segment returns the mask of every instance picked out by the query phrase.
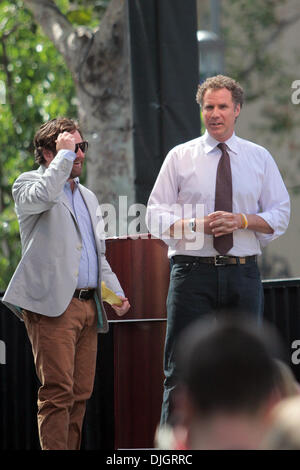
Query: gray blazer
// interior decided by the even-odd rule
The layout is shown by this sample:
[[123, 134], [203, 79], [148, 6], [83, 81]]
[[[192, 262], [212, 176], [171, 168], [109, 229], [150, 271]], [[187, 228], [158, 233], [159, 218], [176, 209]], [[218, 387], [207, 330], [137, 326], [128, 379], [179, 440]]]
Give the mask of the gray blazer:
[[[68, 199], [63, 190], [65, 183], [69, 177], [73, 163], [65, 158], [59, 152], [48, 167], [41, 166], [36, 170], [24, 173], [15, 181], [12, 191], [19, 223], [22, 248], [22, 258], [8, 286], [2, 301], [17, 315], [22, 319], [21, 308], [48, 316], [59, 316], [65, 311], [71, 300], [77, 284], [82, 241], [80, 231]], [[116, 276], [112, 271], [105, 257], [105, 240], [99, 236], [100, 227], [104, 227], [98, 201], [95, 195], [79, 183], [79, 188], [90, 215], [94, 232], [98, 256], [99, 276], [95, 298], [98, 308], [99, 332], [108, 332], [107, 318], [101, 297], [101, 279], [105, 281], [108, 287], [115, 292], [124, 293]]]

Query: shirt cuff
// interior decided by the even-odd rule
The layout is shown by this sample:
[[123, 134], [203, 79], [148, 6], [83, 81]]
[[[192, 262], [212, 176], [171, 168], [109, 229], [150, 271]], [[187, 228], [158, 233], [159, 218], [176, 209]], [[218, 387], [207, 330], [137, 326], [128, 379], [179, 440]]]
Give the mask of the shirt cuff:
[[266, 212], [262, 213], [257, 213], [257, 215], [267, 222], [269, 226], [273, 229], [274, 233], [268, 234], [260, 232], [256, 232], [256, 236], [260, 243], [262, 247], [266, 246], [272, 241], [278, 237], [277, 231], [271, 214]]
[[62, 149], [58, 152], [61, 157], [73, 162], [74, 162], [75, 158], [76, 158], [76, 154], [72, 151], [67, 149]]

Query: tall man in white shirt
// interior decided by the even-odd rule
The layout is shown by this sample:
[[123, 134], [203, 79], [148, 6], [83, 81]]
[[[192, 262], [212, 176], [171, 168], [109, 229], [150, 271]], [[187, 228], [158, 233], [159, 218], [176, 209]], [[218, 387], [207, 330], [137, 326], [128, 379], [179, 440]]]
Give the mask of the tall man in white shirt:
[[[146, 218], [149, 230], [152, 234], [161, 238], [167, 243], [171, 267], [170, 283], [167, 304], [168, 315], [164, 361], [165, 377], [161, 424], [170, 420], [171, 395], [177, 381], [176, 363], [174, 357], [178, 337], [186, 326], [205, 315], [213, 317], [224, 309], [235, 309], [239, 314], [244, 313], [261, 318], [263, 310], [263, 291], [256, 256], [261, 254], [261, 248], [284, 233], [288, 225], [290, 210], [289, 196], [276, 164], [268, 151], [260, 146], [236, 136], [234, 130], [243, 102], [243, 88], [231, 78], [220, 75], [207, 79], [198, 89], [196, 99], [201, 108], [206, 131], [201, 137], [177, 146], [169, 152], [163, 164], [149, 199]], [[220, 166], [227, 167], [219, 176]], [[221, 241], [223, 248], [216, 245]], [[219, 190], [220, 185], [222, 193], [220, 197]]]
[[22, 258], [11, 280], [2, 301], [24, 321], [32, 347], [37, 375], [41, 383], [38, 393], [38, 424], [41, 449], [46, 450], [79, 450], [86, 402], [93, 390], [97, 351], [97, 332], [108, 332], [108, 323], [101, 295], [101, 280], [105, 281], [108, 287], [121, 296], [122, 304], [113, 306], [118, 315], [126, 314], [130, 306], [117, 279], [105, 257], [105, 242], [98, 232], [101, 216], [96, 196], [79, 182], [88, 145], [76, 123], [68, 118], [57, 118], [44, 123], [37, 132], [34, 139], [36, 162], [41, 166], [36, 170], [24, 173], [17, 178], [12, 189], [19, 224], [22, 247]]

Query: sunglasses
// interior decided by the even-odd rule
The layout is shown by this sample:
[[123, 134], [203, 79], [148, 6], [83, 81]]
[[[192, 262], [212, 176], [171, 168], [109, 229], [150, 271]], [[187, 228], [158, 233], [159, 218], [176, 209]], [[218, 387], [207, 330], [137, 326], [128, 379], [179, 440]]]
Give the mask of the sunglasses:
[[79, 143], [77, 143], [75, 144], [75, 148], [74, 152], [77, 153], [79, 149], [80, 147], [80, 149], [84, 154], [87, 151], [88, 147], [88, 141], [83, 141]]

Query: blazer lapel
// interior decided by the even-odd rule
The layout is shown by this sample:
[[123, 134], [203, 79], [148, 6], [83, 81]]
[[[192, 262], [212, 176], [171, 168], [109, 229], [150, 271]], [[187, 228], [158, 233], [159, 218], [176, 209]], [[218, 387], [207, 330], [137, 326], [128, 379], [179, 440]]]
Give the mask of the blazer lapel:
[[61, 194], [61, 199], [62, 203], [66, 206], [71, 213], [75, 220], [76, 222], [76, 218], [72, 207], [67, 196], [63, 190], [62, 196]]
[[96, 213], [97, 207], [95, 207], [94, 198], [90, 197], [90, 192], [86, 190], [86, 188], [80, 184], [79, 183], [78, 188], [79, 189], [83, 199], [89, 212], [92, 224], [95, 237], [96, 239], [97, 227], [97, 222]]

